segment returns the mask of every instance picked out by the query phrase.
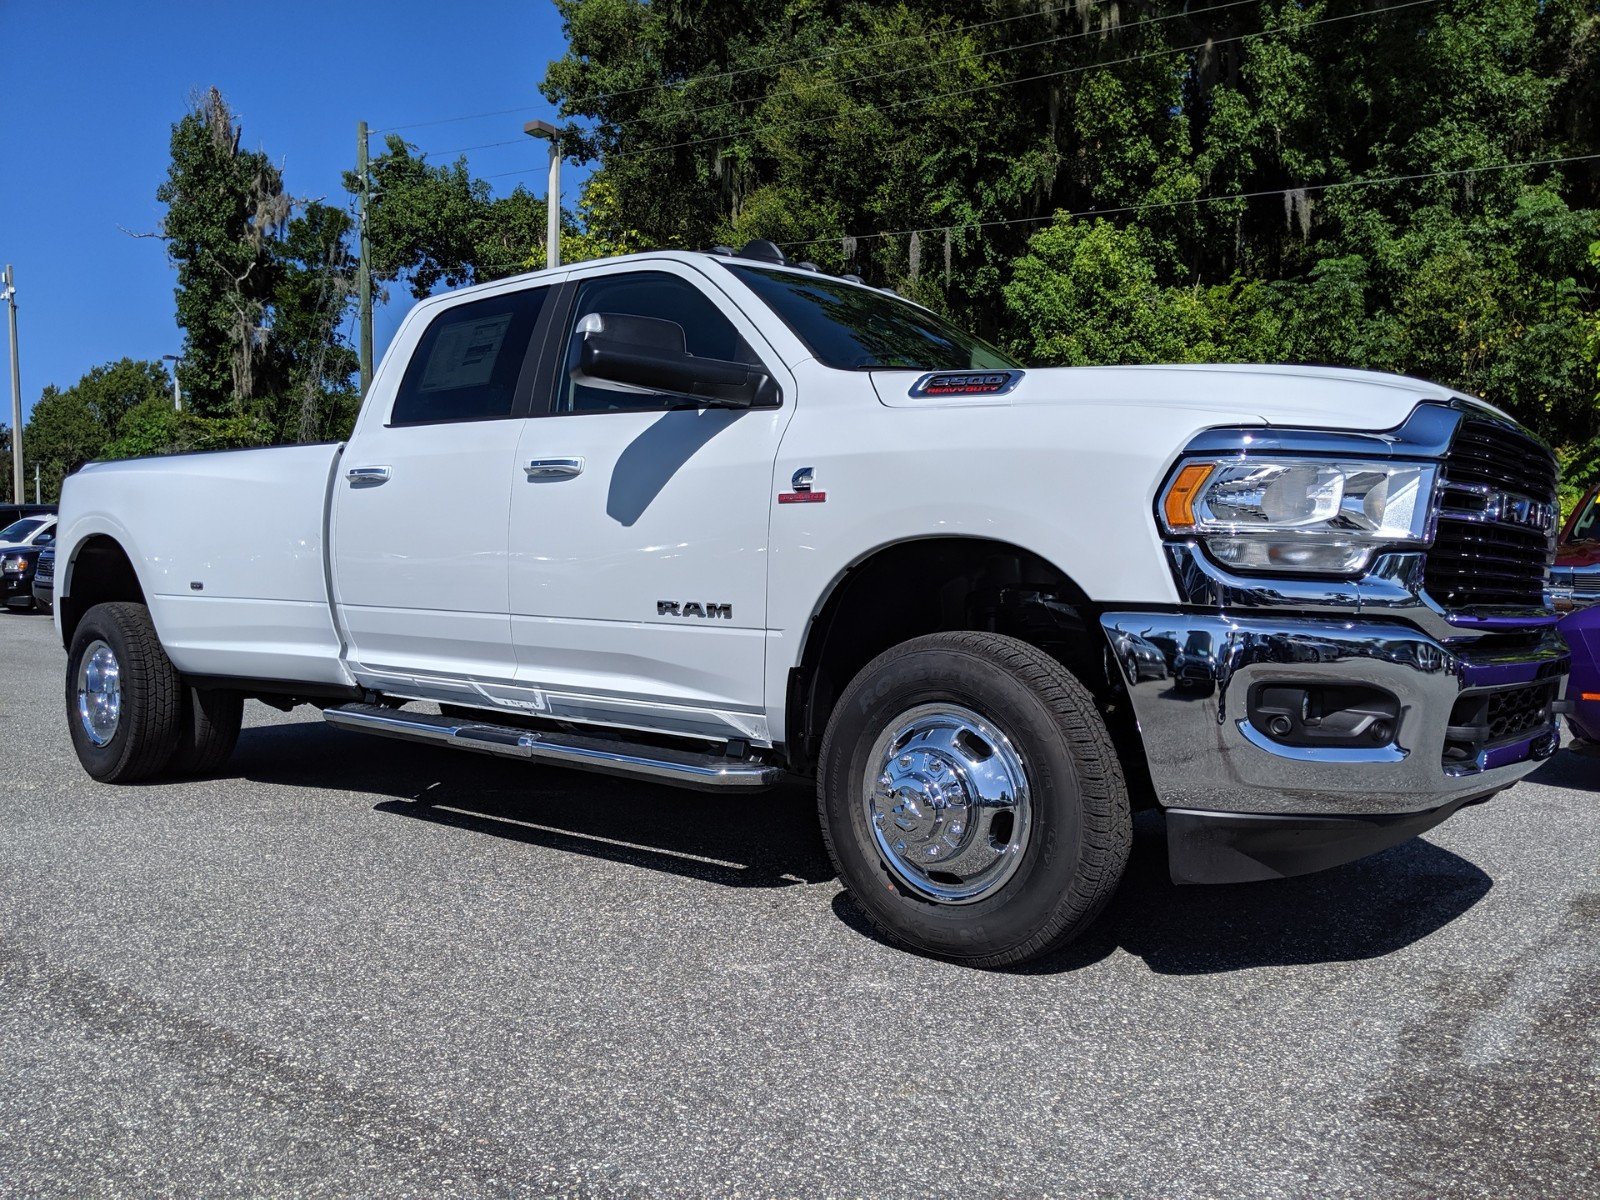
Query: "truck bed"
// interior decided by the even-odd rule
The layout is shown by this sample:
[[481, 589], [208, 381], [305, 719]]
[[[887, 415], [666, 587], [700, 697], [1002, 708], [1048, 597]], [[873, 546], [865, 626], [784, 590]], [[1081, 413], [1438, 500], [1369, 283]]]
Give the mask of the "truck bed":
[[[151, 614], [166, 650], [179, 670], [189, 674], [330, 683], [348, 683], [330, 607], [326, 547], [328, 490], [344, 446], [332, 443], [191, 454], [89, 464], [65, 483], [73, 527], [61, 530], [60, 542], [68, 547], [97, 532], [114, 537], [143, 568], [141, 573]], [[58, 564], [58, 578], [70, 581], [68, 564]]]

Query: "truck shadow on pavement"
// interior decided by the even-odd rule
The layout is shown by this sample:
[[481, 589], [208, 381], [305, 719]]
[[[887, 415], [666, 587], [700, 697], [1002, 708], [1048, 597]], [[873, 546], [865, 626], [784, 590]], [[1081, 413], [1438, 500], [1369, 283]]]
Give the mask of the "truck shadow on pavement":
[[[1033, 975], [1067, 972], [1090, 966], [1119, 949], [1142, 959], [1155, 973], [1177, 975], [1215, 974], [1256, 968], [1370, 960], [1398, 951], [1453, 922], [1489, 893], [1493, 880], [1474, 864], [1420, 837], [1352, 864], [1301, 877], [1238, 885], [1179, 886], [1172, 883], [1167, 868], [1164, 825], [1156, 813], [1142, 813], [1136, 818], [1134, 848], [1123, 883], [1099, 920], [1059, 954], [1018, 968], [1013, 973]], [[870, 937], [874, 935], [847, 894], [841, 893], [833, 904], [840, 918]]]
[[[813, 792], [807, 784], [786, 785], [759, 796], [717, 796], [344, 733], [319, 724], [299, 723], [252, 727], [243, 733], [231, 769], [254, 782], [381, 795], [376, 812], [740, 888], [777, 888], [825, 882], [835, 877], [818, 832]], [[1137, 817], [1133, 853], [1123, 885], [1100, 920], [1060, 955], [1017, 969], [1021, 974], [1051, 974], [1083, 969], [1121, 949], [1139, 957], [1157, 973], [1185, 975], [1382, 957], [1429, 935], [1464, 914], [1490, 890], [1493, 881], [1476, 865], [1428, 841], [1416, 839], [1352, 864], [1300, 878], [1241, 885], [1177, 887], [1168, 879], [1163, 824], [1156, 813]], [[832, 903], [840, 920], [866, 937], [882, 941], [847, 894], [841, 892]]]

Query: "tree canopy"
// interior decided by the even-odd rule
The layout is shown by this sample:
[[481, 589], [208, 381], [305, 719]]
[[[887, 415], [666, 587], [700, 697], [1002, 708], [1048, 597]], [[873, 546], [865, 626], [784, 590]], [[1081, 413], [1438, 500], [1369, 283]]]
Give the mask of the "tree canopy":
[[568, 152], [599, 165], [593, 182], [615, 200], [608, 217], [647, 244], [698, 247], [769, 237], [795, 257], [892, 285], [1040, 363], [1231, 360], [1341, 363], [1428, 376], [1499, 403], [1562, 447], [1573, 485], [1596, 474], [1596, 243], [1600, 233], [1600, 27], [1595, 0], [1201, 0], [1000, 0], [980, 7], [948, 0], [747, 4], [724, 0], [560, 0], [569, 53], [550, 65], [541, 87], [569, 119]]
[[338, 332], [348, 315], [355, 263], [348, 244], [353, 224], [348, 212], [315, 200], [296, 199], [286, 192], [283, 177], [264, 150], [241, 150], [242, 131], [220, 92], [212, 87], [172, 129], [169, 172], [156, 197], [167, 206], [161, 232], [177, 274], [177, 320], [186, 337], [179, 373], [189, 414], [199, 418], [254, 423], [261, 441], [295, 441], [336, 435], [347, 427], [356, 399], [350, 379], [357, 363]]

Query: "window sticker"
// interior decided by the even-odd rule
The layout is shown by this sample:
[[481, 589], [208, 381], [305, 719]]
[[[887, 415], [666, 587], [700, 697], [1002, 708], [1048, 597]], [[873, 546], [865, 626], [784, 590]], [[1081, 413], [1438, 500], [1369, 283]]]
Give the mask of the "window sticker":
[[420, 390], [424, 392], [482, 386], [490, 382], [496, 361], [514, 314], [505, 314], [454, 324], [440, 331], [428, 360]]

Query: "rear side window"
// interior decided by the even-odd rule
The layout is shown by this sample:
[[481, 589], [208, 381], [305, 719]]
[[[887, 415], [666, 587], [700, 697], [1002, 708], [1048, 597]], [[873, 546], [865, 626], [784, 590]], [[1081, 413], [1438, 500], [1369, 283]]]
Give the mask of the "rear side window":
[[390, 425], [401, 425], [504, 418], [514, 414], [519, 380], [535, 326], [550, 289], [544, 286], [450, 307], [435, 317], [424, 333], [406, 369], [392, 411]]

